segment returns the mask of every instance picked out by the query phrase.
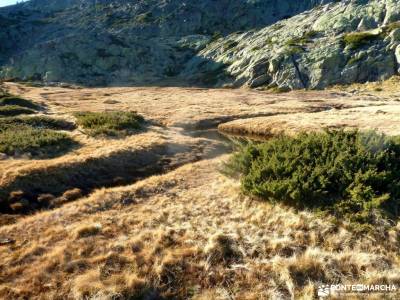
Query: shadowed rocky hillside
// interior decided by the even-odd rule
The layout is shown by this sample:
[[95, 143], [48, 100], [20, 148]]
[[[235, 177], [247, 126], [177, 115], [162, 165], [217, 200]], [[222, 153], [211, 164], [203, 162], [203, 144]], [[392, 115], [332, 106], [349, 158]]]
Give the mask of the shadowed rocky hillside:
[[0, 74], [2, 78], [13, 78], [25, 80], [61, 81], [90, 85], [129, 85], [158, 84], [212, 86], [264, 86], [285, 89], [310, 88], [322, 88], [334, 84], [373, 81], [386, 78], [398, 73], [400, 57], [400, 0], [342, 1], [305, 0], [299, 1], [282, 0], [186, 1], [170, 0], [166, 1], [90, 0], [33, 0], [25, 3], [0, 9]]
[[140, 84], [159, 81], [175, 77], [184, 69], [185, 64], [210, 42], [220, 36], [240, 30], [248, 30], [269, 25], [281, 19], [290, 17], [320, 4], [321, 0], [283, 1], [270, 0], [264, 1], [246, 1], [242, 0], [228, 1], [187, 1], [171, 0], [165, 1], [153, 0], [149, 1], [107, 0], [72, 0], [68, 1], [52, 0], [33, 0], [22, 4], [0, 9], [0, 62], [2, 66], [2, 77], [28, 80], [39, 79], [50, 81], [61, 81], [100, 85], [107, 84]]

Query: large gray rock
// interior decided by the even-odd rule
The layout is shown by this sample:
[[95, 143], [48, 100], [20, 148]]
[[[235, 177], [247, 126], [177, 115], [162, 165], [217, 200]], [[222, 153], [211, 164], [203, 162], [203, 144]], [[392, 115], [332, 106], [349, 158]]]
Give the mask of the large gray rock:
[[[247, 84], [251, 87], [266, 86], [275, 86], [292, 89], [301, 88], [324, 88], [330, 85], [380, 80], [385, 79], [399, 72], [394, 55], [399, 60], [398, 42], [400, 26], [400, 0], [372, 0], [368, 1], [344, 1], [324, 5], [259, 30], [230, 35], [222, 39], [212, 42], [197, 55], [207, 61], [225, 64], [226, 79], [234, 78], [233, 82], [239, 85]], [[203, 62], [198, 57], [188, 63], [183, 75], [187, 78], [199, 69], [197, 65]], [[258, 71], [260, 65], [268, 65], [264, 73]], [[225, 45], [235, 45], [229, 48]]]

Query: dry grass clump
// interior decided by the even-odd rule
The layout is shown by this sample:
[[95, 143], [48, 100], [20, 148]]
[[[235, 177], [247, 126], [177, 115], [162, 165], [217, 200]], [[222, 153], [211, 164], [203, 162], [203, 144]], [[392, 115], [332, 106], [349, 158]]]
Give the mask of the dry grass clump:
[[101, 273], [99, 269], [87, 271], [88, 272], [76, 277], [73, 284], [72, 293], [74, 299], [100, 299], [104, 300], [109, 299], [142, 299], [150, 294], [145, 281], [131, 274], [120, 274], [101, 279]]
[[239, 249], [234, 236], [230, 236], [220, 232], [212, 236], [209, 241], [204, 250], [204, 251], [207, 256], [207, 260], [209, 264], [221, 263], [222, 262], [230, 263], [234, 262], [238, 262], [242, 259], [242, 254]]
[[360, 93], [365, 92], [369, 92], [381, 94], [391, 93], [400, 91], [400, 75], [395, 75], [384, 81], [380, 81], [364, 83], [356, 83], [348, 85], [337, 85], [332, 88], [343, 91], [359, 92]]
[[74, 188], [69, 190], [68, 190], [63, 193], [62, 197], [64, 198], [68, 201], [73, 201], [81, 197], [82, 197], [82, 190], [78, 188]]
[[84, 238], [99, 234], [101, 232], [102, 228], [101, 224], [97, 223], [93, 224], [83, 224], [74, 230], [74, 235], [76, 239]]

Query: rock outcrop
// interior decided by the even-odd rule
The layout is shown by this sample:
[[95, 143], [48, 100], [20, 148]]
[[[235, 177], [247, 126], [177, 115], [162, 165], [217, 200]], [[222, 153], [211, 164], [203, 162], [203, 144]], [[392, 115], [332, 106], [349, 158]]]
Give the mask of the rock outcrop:
[[205, 0], [190, 2], [174, 0], [159, 1], [95, 0], [33, 0], [22, 4], [0, 9], [0, 77], [51, 82], [61, 81], [89, 85], [127, 85], [158, 84], [166, 82], [204, 86], [243, 86], [258, 87], [262, 86], [281, 89], [320, 88], [335, 84], [381, 80], [400, 72], [400, 0], [372, 0], [322, 1], [312, 0], [292, 1], [288, 0], [222, 1]]
[[[400, 61], [399, 39], [400, 29], [400, 0], [383, 0], [378, 1], [344, 1], [324, 5], [259, 30], [230, 35], [211, 43], [189, 62], [184, 72], [187, 76], [195, 70], [212, 70], [212, 66], [205, 68], [210, 62], [225, 65], [225, 72], [234, 84], [238, 86], [246, 84], [251, 87], [266, 86], [284, 89], [315, 88], [323, 88], [330, 85], [381, 80], [390, 77], [399, 71]], [[224, 81], [229, 84], [229, 79]]]

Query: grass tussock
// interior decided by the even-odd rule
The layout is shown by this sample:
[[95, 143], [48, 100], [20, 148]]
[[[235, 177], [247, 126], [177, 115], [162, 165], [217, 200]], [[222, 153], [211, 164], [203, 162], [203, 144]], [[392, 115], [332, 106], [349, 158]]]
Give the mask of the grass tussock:
[[399, 214], [400, 194], [400, 143], [395, 139], [373, 133], [333, 131], [322, 133], [303, 133], [295, 137], [280, 136], [263, 143], [244, 145], [232, 158], [226, 165], [226, 171], [230, 174], [240, 174], [242, 188], [245, 193], [273, 202], [281, 202], [299, 208], [309, 208], [332, 214], [340, 220], [348, 220], [355, 224], [375, 224], [380, 217], [390, 220], [396, 220]]
[[209, 241], [204, 250], [207, 257], [208, 264], [214, 264], [223, 262], [228, 263], [237, 262], [237, 263], [241, 261], [242, 255], [238, 246], [236, 242], [237, 238], [225, 234], [220, 232], [212, 236]]
[[99, 234], [100, 233], [102, 228], [101, 224], [97, 223], [93, 224], [84, 224], [75, 229], [74, 235], [76, 239], [88, 237]]
[[142, 128], [142, 125], [144, 121], [143, 117], [135, 112], [126, 112], [115, 111], [111, 112], [79, 112], [74, 115], [77, 120], [77, 124], [83, 128], [89, 135], [95, 136], [99, 135], [114, 136], [124, 136], [137, 131]]

